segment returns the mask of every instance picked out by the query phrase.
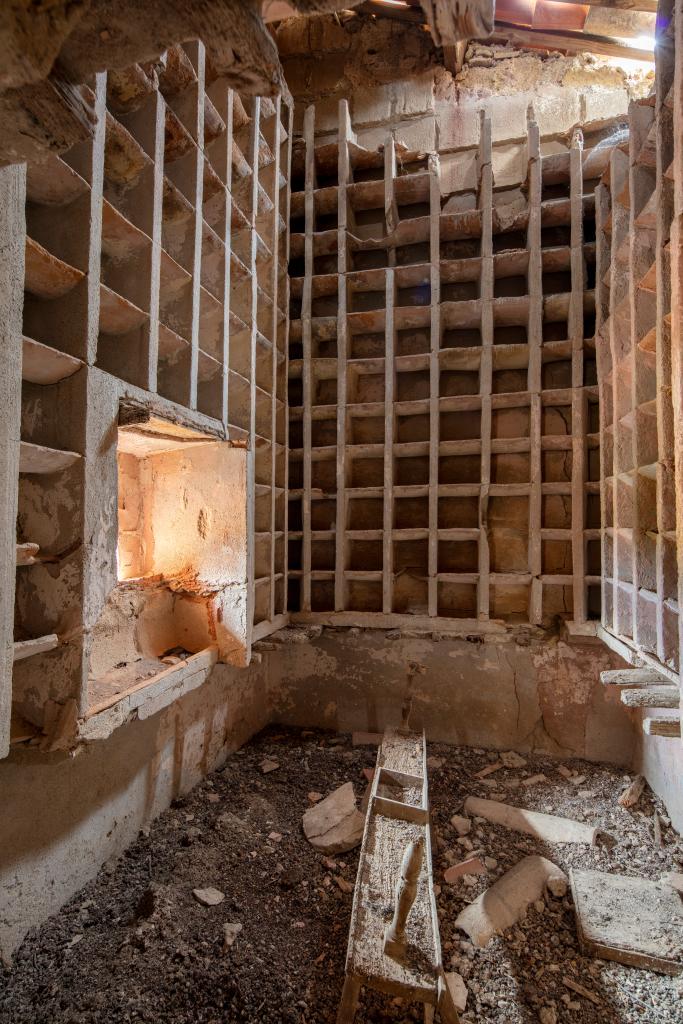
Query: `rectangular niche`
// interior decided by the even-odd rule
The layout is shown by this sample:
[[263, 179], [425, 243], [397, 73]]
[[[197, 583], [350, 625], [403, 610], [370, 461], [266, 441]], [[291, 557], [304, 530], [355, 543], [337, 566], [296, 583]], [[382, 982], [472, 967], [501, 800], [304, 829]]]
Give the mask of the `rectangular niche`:
[[130, 693], [145, 690], [153, 695], [167, 685], [182, 688], [183, 678], [199, 671], [208, 673], [217, 658], [239, 664], [246, 662], [247, 552], [247, 489], [246, 452], [216, 438], [180, 424], [152, 417], [143, 410], [122, 407], [116, 450], [118, 501], [117, 583], [108, 594], [93, 630], [88, 683], [89, 715], [101, 713]]

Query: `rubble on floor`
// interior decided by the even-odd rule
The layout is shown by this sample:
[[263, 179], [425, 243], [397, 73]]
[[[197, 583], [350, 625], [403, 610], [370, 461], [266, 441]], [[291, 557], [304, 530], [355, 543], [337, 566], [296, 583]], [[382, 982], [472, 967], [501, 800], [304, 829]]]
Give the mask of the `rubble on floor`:
[[[0, 1024], [152, 1024], [172, 1020], [174, 1024], [333, 1024], [341, 994], [358, 850], [328, 856], [315, 850], [303, 836], [302, 815], [311, 805], [308, 794], [326, 795], [350, 782], [358, 799], [368, 782], [362, 770], [375, 766], [375, 747], [353, 747], [349, 736], [270, 729], [230, 757], [226, 765], [150, 825], [118, 861], [107, 863], [96, 878], [41, 928], [30, 933], [17, 952], [13, 968], [0, 972]], [[671, 1024], [682, 1017], [683, 979], [584, 955], [580, 949], [571, 894], [536, 899], [517, 923], [480, 950], [455, 926], [457, 916], [525, 857], [545, 857], [564, 872], [590, 870], [660, 882], [665, 875], [683, 873], [683, 841], [672, 829], [664, 807], [646, 788], [633, 808], [620, 807], [619, 796], [632, 779], [619, 769], [572, 761], [566, 777], [551, 758], [526, 755], [524, 767], [500, 767], [493, 776], [501, 801], [533, 811], [574, 819], [612, 836], [613, 844], [554, 844], [471, 816], [471, 829], [462, 836], [450, 819], [464, 817], [465, 798], [491, 796], [490, 778], [476, 779], [483, 768], [500, 760], [498, 753], [429, 744], [434, 870], [444, 963], [452, 989], [466, 1005], [462, 1021], [488, 1024]], [[408, 1024], [419, 1019], [414, 1009], [365, 992], [362, 996], [356, 1024]], [[475, 856], [486, 866], [487, 875], [466, 874], [451, 884], [441, 884], [446, 869]], [[199, 904], [192, 890], [214, 887], [226, 897], [213, 907]], [[655, 843], [653, 813], [657, 810], [662, 845]], [[262, 774], [264, 759], [280, 765], [277, 771]], [[546, 780], [527, 787], [523, 781], [541, 773]]]

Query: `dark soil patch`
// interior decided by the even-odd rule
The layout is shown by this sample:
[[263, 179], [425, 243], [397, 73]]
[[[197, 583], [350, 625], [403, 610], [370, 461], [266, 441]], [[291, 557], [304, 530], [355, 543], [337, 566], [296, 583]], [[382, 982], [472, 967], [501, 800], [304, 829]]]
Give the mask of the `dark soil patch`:
[[[347, 736], [270, 729], [232, 756], [224, 767], [158, 819], [116, 863], [106, 864], [97, 877], [41, 928], [30, 933], [17, 953], [13, 969], [0, 972], [0, 1024], [231, 1024], [333, 1024], [342, 985], [352, 895], [342, 889], [355, 880], [358, 850], [326, 860], [302, 837], [301, 820], [309, 791], [328, 792], [351, 779], [360, 798], [365, 784], [362, 768], [374, 766], [375, 748], [353, 748]], [[656, 878], [683, 863], [683, 844], [648, 791], [635, 811], [623, 811], [616, 802], [625, 780], [620, 771], [573, 761], [570, 768], [587, 778], [576, 784], [557, 773], [557, 762], [535, 756], [518, 769], [501, 769], [484, 784], [471, 778], [496, 754], [431, 745], [430, 788], [435, 828], [434, 878], [438, 884], [447, 865], [469, 855], [471, 847], [498, 862], [490, 871], [493, 879], [528, 853], [541, 852], [566, 869], [572, 864]], [[501, 1024], [534, 1024], [542, 1010], [555, 1010], [558, 1021], [579, 1024], [674, 1022], [683, 1019], [683, 990], [677, 980], [584, 957], [579, 952], [570, 897], [531, 910], [525, 921], [482, 951], [475, 951], [451, 925], [460, 909], [488, 884], [477, 878], [472, 884], [443, 885], [438, 898], [445, 969], [460, 971], [470, 988], [466, 1019]], [[471, 834], [460, 842], [449, 821], [469, 793], [490, 797], [492, 792], [531, 808], [599, 821], [618, 840], [613, 848], [543, 847], [534, 840], [475, 820]], [[422, 1020], [418, 1010], [366, 992], [357, 1024]], [[219, 906], [201, 906], [191, 890], [211, 886], [226, 894]], [[597, 995], [599, 1006], [569, 991], [562, 981], [567, 975]], [[656, 806], [662, 817], [663, 846], [654, 843], [651, 817]], [[242, 924], [233, 945], [225, 949], [224, 924]], [[526, 788], [520, 781], [541, 771], [548, 780]], [[280, 766], [266, 775], [259, 766], [268, 757]]]

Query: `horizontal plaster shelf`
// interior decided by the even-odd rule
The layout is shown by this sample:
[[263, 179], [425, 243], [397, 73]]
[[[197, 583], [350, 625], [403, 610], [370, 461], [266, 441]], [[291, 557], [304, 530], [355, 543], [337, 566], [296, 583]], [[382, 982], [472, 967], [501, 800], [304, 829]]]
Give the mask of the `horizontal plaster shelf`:
[[22, 342], [22, 380], [39, 385], [49, 385], [54, 384], [71, 376], [75, 373], [84, 365], [82, 360], [62, 352], [49, 346], [24, 336]]
[[25, 474], [49, 474], [58, 472], [74, 464], [82, 457], [78, 454], [70, 451], [53, 449], [48, 447], [35, 444], [21, 440], [20, 445], [19, 472]]

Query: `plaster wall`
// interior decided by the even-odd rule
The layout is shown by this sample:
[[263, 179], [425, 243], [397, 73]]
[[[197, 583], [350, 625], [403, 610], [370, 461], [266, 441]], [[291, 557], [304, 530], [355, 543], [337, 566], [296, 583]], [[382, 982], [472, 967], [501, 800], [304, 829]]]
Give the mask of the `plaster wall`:
[[641, 734], [639, 756], [639, 767], [651, 787], [664, 801], [675, 828], [683, 833], [683, 746], [681, 739], [652, 736]]
[[540, 752], [563, 758], [577, 757], [631, 766], [636, 754], [636, 725], [620, 703], [618, 694], [599, 684], [599, 672], [619, 664], [619, 659], [603, 646], [571, 644], [557, 639], [541, 639], [534, 630], [520, 630], [485, 639], [481, 636], [434, 641], [429, 637], [388, 639], [382, 630], [326, 630], [314, 644], [279, 648], [277, 654], [268, 655], [274, 680], [274, 718], [281, 724], [322, 727], [342, 731], [361, 730], [378, 731], [401, 722], [402, 705], [410, 699], [410, 726], [425, 728], [429, 740], [478, 747]]
[[85, 746], [75, 756], [38, 754], [30, 749], [15, 749], [0, 765], [0, 800], [3, 810], [2, 842], [0, 846], [0, 955], [7, 959], [30, 928], [41, 923], [95, 875], [107, 860], [118, 857], [147, 823], [224, 761], [227, 755], [268, 723], [270, 699], [266, 673], [260, 664], [242, 672], [220, 664], [202, 687], [145, 721], [134, 721], [114, 731], [108, 739]]

